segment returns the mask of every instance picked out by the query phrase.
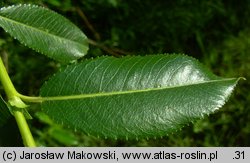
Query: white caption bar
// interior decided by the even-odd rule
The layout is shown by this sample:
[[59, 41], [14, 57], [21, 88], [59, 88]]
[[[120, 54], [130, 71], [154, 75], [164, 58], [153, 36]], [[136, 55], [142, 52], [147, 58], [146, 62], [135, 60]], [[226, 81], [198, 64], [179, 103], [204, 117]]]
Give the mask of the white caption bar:
[[71, 162], [78, 163], [86, 161], [89, 163], [129, 163], [134, 163], [132, 162], [141, 163], [164, 163], [168, 162], [175, 163], [217, 163], [228, 162], [243, 163], [250, 162], [250, 147], [131, 147], [88, 147], [66, 148], [67, 147], [59, 148], [49, 148], [45, 147], [35, 148], [17, 148], [19, 147], [8, 148], [2, 147], [4, 148], [0, 148], [0, 163], [8, 162], [25, 163], [38, 163], [42, 162], [51, 163]]

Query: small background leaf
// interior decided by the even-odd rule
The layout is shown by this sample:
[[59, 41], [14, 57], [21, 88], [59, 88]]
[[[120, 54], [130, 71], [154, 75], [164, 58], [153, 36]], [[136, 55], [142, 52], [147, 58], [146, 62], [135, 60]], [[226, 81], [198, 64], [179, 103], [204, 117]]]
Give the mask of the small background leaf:
[[41, 97], [60, 96], [70, 96], [75, 95], [79, 99], [43, 101], [42, 108], [51, 118], [60, 123], [96, 136], [101, 136], [115, 138], [130, 138], [162, 136], [177, 130], [186, 124], [213, 112], [222, 106], [226, 101], [233, 90], [238, 80], [237, 78], [227, 79], [218, 77], [210, 72], [205, 68], [196, 60], [190, 57], [182, 55], [154, 55], [143, 57], [138, 56], [134, 57], [126, 57], [118, 59], [111, 57], [102, 57], [97, 59], [85, 61], [79, 64], [69, 66], [50, 79], [41, 89]]
[[88, 50], [87, 38], [84, 33], [81, 32], [81, 30], [64, 17], [48, 9], [41, 7], [33, 5], [17, 5], [4, 8], [1, 8], [0, 13], [0, 25], [6, 32], [10, 33], [13, 37], [18, 39], [22, 43], [32, 48], [37, 51], [46, 55], [58, 61], [63, 62], [67, 62], [78, 59], [86, 54]]
[[49, 136], [50, 136], [57, 141], [65, 146], [73, 146], [78, 144], [78, 142], [74, 134], [71, 132], [65, 129], [58, 127], [53, 127], [55, 128], [50, 128], [49, 132], [48, 130]]
[[43, 123], [46, 127], [43, 131], [40, 131], [40, 127], [39, 129], [37, 128], [35, 129], [35, 133], [41, 135], [39, 136], [43, 137], [47, 139], [45, 140], [49, 142], [44, 142], [40, 140], [38, 140], [41, 146], [45, 146], [43, 145], [49, 143], [52, 145], [53, 145], [56, 143], [54, 142], [59, 143], [64, 146], [75, 146], [79, 143], [75, 135], [70, 130], [66, 129], [59, 125], [54, 123], [44, 112], [36, 112], [35, 115], [39, 120], [39, 121]]
[[0, 97], [0, 127], [4, 125], [11, 116], [11, 115], [10, 113], [7, 105], [1, 96]]

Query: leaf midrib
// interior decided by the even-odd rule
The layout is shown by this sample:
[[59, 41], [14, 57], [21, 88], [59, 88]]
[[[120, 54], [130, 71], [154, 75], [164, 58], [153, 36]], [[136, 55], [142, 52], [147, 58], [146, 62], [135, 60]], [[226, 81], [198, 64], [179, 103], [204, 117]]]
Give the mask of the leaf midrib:
[[11, 22], [15, 24], [19, 24], [20, 26], [24, 26], [28, 28], [32, 28], [30, 29], [46, 34], [44, 35], [49, 35], [51, 37], [58, 37], [60, 39], [68, 41], [79, 44], [81, 47], [82, 45], [82, 44], [74, 40], [67, 39], [61, 36], [55, 35], [52, 34], [38, 28], [32, 27], [34, 26], [27, 25], [21, 22], [19, 22], [13, 19], [11, 19], [7, 17], [1, 16], [0, 14], [0, 18], [1, 18], [7, 21]]
[[[19, 96], [23, 98], [25, 100], [32, 102], [38, 102], [53, 101], [70, 100], [83, 99], [88, 98], [92, 98], [106, 96], [110, 96], [128, 94], [139, 93], [146, 92], [162, 90], [167, 89], [171, 89], [175, 88], [191, 86], [195, 85], [211, 83], [222, 82], [233, 80], [236, 80], [236, 82], [242, 78], [228, 78], [226, 79], [216, 80], [212, 80], [187, 84], [175, 86], [162, 87], [158, 88], [153, 88], [137, 90], [120, 91], [112, 92], [105, 92], [101, 93], [85, 94], [71, 95], [59, 96], [35, 97], [31, 97], [20, 95]], [[35, 99], [32, 99], [33, 98]]]

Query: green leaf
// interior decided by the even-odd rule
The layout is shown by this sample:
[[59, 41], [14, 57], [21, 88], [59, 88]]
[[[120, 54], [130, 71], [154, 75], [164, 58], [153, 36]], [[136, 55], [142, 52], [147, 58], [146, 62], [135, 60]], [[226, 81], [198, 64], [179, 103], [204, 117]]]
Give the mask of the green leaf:
[[62, 129], [64, 128], [56, 127], [52, 127], [54, 128], [50, 128], [48, 132], [49, 136], [50, 136], [57, 141], [66, 146], [70, 146], [77, 145], [78, 143], [78, 141], [76, 137], [73, 133], [68, 130]]
[[60, 123], [85, 132], [92, 135], [116, 138], [141, 138], [148, 137], [163, 136], [173, 132], [182, 127], [186, 124], [211, 113], [222, 107], [232, 92], [236, 84], [239, 79], [234, 78], [228, 79], [221, 78], [214, 75], [205, 68], [196, 60], [190, 57], [182, 55], [150, 55], [143, 57], [138, 56], [132, 57], [117, 58], [111, 57], [102, 57], [97, 59], [85, 61], [81, 63], [69, 66], [51, 78], [41, 89], [41, 96], [43, 97], [42, 108], [51, 118]]
[[73, 24], [67, 19], [51, 10], [41, 7], [33, 5], [27, 5], [19, 5], [1, 8], [0, 13], [0, 25], [3, 29], [21, 42], [29, 47], [54, 59], [61, 62], [68, 62], [77, 59], [83, 56], [87, 53], [88, 49], [87, 37], [82, 33], [80, 29]]
[[10, 112], [9, 111], [8, 106], [5, 102], [1, 96], [0, 94], [0, 127], [2, 127], [11, 116]]
[[51, 137], [55, 140], [59, 142], [64, 145], [69, 146], [77, 145], [78, 141], [75, 135], [70, 131], [65, 129], [60, 126], [55, 124], [48, 116], [48, 115], [43, 112], [36, 112], [35, 114], [36, 116], [39, 120], [41, 122], [48, 125], [49, 126], [43, 134]]

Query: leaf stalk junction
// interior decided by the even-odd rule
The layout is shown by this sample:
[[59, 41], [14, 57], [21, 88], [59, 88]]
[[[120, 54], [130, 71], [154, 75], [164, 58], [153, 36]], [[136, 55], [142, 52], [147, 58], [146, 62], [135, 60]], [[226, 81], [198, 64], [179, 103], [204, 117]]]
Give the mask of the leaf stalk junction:
[[23, 140], [24, 145], [28, 147], [35, 147], [36, 145], [36, 144], [32, 135], [29, 127], [25, 117], [23, 111], [27, 106], [21, 99], [19, 96], [19, 94], [16, 90], [13, 84], [10, 79], [8, 74], [3, 63], [2, 59], [0, 57], [0, 80], [2, 84], [8, 99], [8, 104], [9, 102], [11, 109], [12, 107], [12, 113], [15, 118], [20, 132]]

